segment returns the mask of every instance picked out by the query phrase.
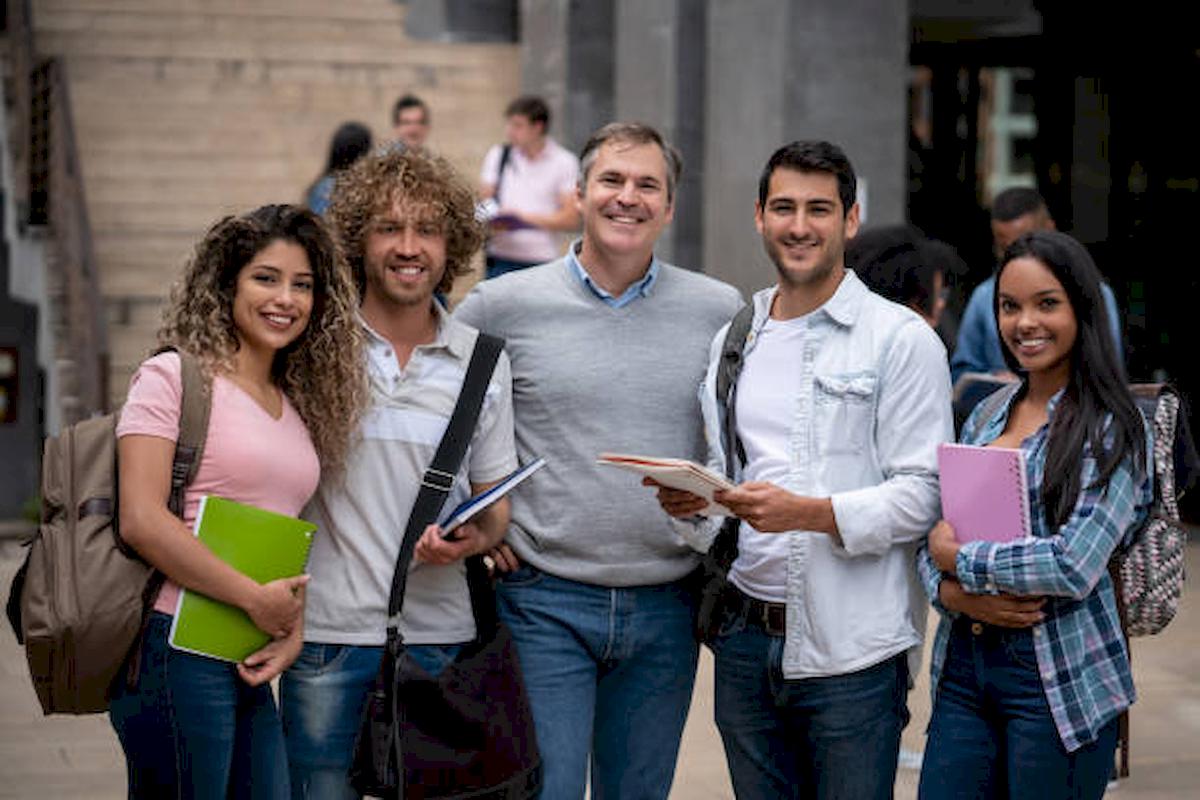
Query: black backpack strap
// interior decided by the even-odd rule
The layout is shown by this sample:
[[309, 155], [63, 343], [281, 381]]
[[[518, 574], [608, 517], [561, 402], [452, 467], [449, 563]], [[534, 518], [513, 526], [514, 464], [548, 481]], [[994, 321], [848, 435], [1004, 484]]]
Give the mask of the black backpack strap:
[[500, 200], [500, 192], [504, 171], [510, 161], [512, 148], [511, 144], [505, 143], [502, 147], [497, 175], [492, 197], [498, 206]]
[[[724, 424], [721, 431], [721, 439], [725, 456], [726, 476], [732, 480], [736, 474], [738, 464], [745, 465], [746, 455], [742, 442], [737, 435], [736, 416], [736, 396], [738, 379], [744, 365], [744, 349], [754, 318], [754, 306], [750, 304], [742, 307], [731, 321], [723, 343], [716, 376], [716, 402], [724, 409]], [[736, 518], [728, 516], [710, 548], [710, 553], [723, 568], [728, 570], [737, 556], [737, 532], [741, 522]]]
[[436, 520], [452, 487], [476, 426], [486, 392], [503, 344], [499, 338], [480, 333], [477, 339], [455, 407], [432, 462], [425, 473], [406, 527], [396, 564], [388, 606], [388, 637], [391, 642], [398, 634], [395, 619], [402, 606], [409, 567], [416, 544], [426, 527]]
[[722, 430], [722, 442], [726, 460], [726, 475], [731, 479], [735, 476], [737, 464], [734, 457], [744, 465], [746, 460], [744, 448], [737, 435], [736, 420], [736, 396], [737, 382], [744, 364], [744, 348], [753, 322], [754, 310], [752, 305], [743, 305], [731, 322], [724, 339], [716, 377], [716, 400], [725, 410], [725, 423]]

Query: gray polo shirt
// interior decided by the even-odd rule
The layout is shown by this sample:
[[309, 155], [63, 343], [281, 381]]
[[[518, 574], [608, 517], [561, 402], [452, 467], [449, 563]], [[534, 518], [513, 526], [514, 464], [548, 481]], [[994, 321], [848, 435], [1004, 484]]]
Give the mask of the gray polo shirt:
[[[366, 326], [371, 402], [347, 462], [344, 480], [323, 480], [303, 515], [319, 526], [310, 557], [305, 639], [311, 642], [376, 646], [385, 642], [386, 608], [399, 546], [425, 469], [432, 460], [457, 399], [478, 331], [449, 317], [438, 305], [438, 328], [435, 342], [417, 347], [404, 368], [400, 367], [388, 341]], [[405, 641], [414, 644], [448, 644], [472, 640], [475, 633], [463, 563], [441, 566], [414, 564], [410, 570], [400, 625]], [[509, 360], [502, 352], [486, 394], [479, 422], [445, 509], [452, 508], [470, 495], [470, 484], [496, 481], [516, 468]]]

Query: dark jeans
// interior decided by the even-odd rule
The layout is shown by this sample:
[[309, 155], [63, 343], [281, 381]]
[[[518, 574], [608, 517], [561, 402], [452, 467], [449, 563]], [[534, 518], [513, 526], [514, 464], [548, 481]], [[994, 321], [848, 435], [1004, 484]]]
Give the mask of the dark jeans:
[[488, 255], [485, 261], [485, 278], [488, 279], [494, 278], [507, 273], [524, 269], [534, 266], [541, 262], [523, 262], [506, 259]]
[[129, 798], [275, 798], [285, 800], [289, 795], [288, 773], [281, 726], [270, 685], [252, 687], [244, 683], [229, 663], [172, 649], [167, 641], [172, 617], [156, 612], [151, 615], [143, 645], [138, 684], [132, 692], [122, 682], [110, 704], [109, 717], [126, 754]]
[[946, 659], [933, 708], [921, 774], [919, 796], [923, 800], [1011, 798], [1017, 800], [1048, 798], [1067, 800], [1089, 800], [1102, 797], [1111, 774], [1118, 735], [1117, 718], [1102, 727], [1098, 739], [1071, 754], [1065, 751], [1051, 715], [1037, 665], [1031, 631], [1003, 629], [973, 623], [962, 617], [952, 627]]
[[782, 677], [783, 636], [769, 635], [758, 622], [747, 619], [745, 608], [735, 604], [723, 611], [722, 625], [713, 644], [715, 659], [715, 717], [724, 744], [734, 789], [739, 800], [774, 800], [778, 798], [818, 798], [825, 800], [890, 800], [893, 794], [901, 731], [908, 720], [907, 699], [907, 663], [903, 653], [862, 670], [837, 676], [789, 680]]

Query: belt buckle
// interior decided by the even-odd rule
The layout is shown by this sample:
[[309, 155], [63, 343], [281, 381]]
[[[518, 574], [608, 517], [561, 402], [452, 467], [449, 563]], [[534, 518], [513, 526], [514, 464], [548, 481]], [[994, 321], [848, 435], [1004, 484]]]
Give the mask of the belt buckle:
[[760, 608], [760, 616], [762, 627], [769, 635], [784, 636], [786, 632], [786, 605], [762, 601]]

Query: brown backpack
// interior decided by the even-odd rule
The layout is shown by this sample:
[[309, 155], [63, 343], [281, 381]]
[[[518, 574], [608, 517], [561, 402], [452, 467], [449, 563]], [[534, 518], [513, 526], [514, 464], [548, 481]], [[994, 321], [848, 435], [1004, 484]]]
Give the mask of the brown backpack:
[[[42, 519], [25, 562], [12, 584], [8, 610], [19, 640], [24, 644], [33, 684], [44, 713], [95, 713], [107, 710], [114, 680], [136, 676], [142, 630], [163, 577], [122, 541], [118, 531], [116, 422], [118, 413], [77, 422], [45, 442], [41, 475]], [[179, 437], [173, 461], [169, 507], [177, 516], [182, 516], [184, 491], [197, 472], [206, 439], [212, 388], [195, 359], [180, 351], [183, 387]]]

